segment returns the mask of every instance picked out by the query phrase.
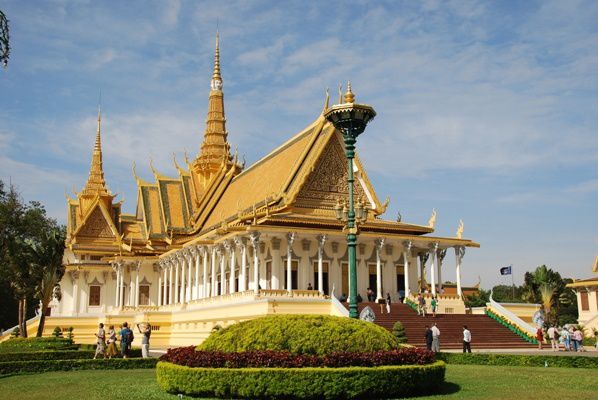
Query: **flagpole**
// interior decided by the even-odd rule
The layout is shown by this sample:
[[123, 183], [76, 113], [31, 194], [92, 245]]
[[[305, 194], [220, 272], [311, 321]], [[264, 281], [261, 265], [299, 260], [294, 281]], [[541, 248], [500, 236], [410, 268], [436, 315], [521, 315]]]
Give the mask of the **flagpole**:
[[512, 299], [514, 302], [514, 295], [515, 291], [514, 280], [513, 267], [511, 263], [511, 269], [512, 285]]

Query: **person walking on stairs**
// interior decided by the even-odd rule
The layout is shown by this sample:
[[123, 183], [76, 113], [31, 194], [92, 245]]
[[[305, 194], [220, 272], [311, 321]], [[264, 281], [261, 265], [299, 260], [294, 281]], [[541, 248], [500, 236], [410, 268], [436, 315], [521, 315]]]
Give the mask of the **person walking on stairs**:
[[471, 333], [468, 329], [466, 325], [463, 325], [463, 353], [467, 353], [465, 352], [471, 353]]

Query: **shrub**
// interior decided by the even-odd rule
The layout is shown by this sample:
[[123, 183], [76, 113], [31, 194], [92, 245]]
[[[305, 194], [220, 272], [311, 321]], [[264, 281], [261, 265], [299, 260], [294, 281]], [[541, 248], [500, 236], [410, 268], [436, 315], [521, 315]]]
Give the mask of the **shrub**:
[[63, 336], [61, 328], [58, 326], [56, 326], [52, 333], [52, 336], [55, 337], [61, 337]]
[[129, 369], [154, 368], [158, 360], [154, 358], [146, 358], [114, 359], [109, 359], [61, 360], [46, 360], [30, 361], [8, 362], [0, 362], [0, 375], [27, 373], [37, 373], [53, 371], [88, 370], [91, 369], [99, 369], [103, 370], [110, 369]]
[[16, 338], [20, 336], [20, 329], [18, 326], [14, 328], [11, 333], [11, 338]]
[[360, 351], [367, 352], [398, 349], [399, 345], [398, 341], [390, 332], [375, 324], [363, 321], [341, 317], [318, 315], [272, 315], [238, 323], [213, 333], [199, 346], [198, 350], [233, 352], [260, 350], [288, 351], [295, 354], [322, 355], [342, 351], [356, 352]]
[[77, 348], [77, 346], [73, 344], [72, 340], [64, 338], [48, 337], [33, 337], [31, 338], [12, 338], [4, 342], [0, 343], [0, 353], [13, 352], [32, 352], [44, 350], [73, 350]]
[[69, 340], [73, 340], [74, 334], [73, 336], [73, 332], [74, 328], [71, 326], [66, 329], [67, 333], [67, 337]]
[[0, 353], [0, 362], [23, 361], [46, 360], [60, 360], [83, 359], [92, 359], [96, 351], [87, 350], [83, 351], [79, 350], [67, 350], [65, 351], [47, 351], [25, 352]]
[[405, 343], [407, 342], [407, 338], [404, 327], [401, 323], [402, 322], [397, 321], [393, 326], [392, 333], [397, 339], [399, 343]]
[[293, 368], [316, 367], [344, 367], [357, 366], [368, 367], [389, 365], [428, 364], [435, 362], [435, 354], [427, 350], [412, 348], [388, 351], [381, 351], [369, 353], [361, 352], [336, 352], [321, 356], [295, 354], [285, 351], [277, 351], [263, 350], [233, 353], [213, 351], [196, 351], [193, 346], [169, 349], [166, 354], [160, 357], [160, 361], [165, 361], [179, 365], [191, 367], [234, 368]]
[[443, 362], [422, 366], [397, 366], [334, 368], [233, 368], [229, 369], [213, 368], [192, 368], [159, 361], [157, 368], [157, 379], [160, 386], [168, 392], [200, 397], [292, 399], [394, 398], [407, 395], [434, 392], [444, 380], [445, 366]]
[[546, 366], [551, 367], [584, 368], [598, 368], [598, 358], [594, 357], [574, 356], [536, 355], [495, 354], [485, 353], [437, 353], [436, 358], [450, 364], [496, 365], [505, 366], [531, 366], [542, 367]]

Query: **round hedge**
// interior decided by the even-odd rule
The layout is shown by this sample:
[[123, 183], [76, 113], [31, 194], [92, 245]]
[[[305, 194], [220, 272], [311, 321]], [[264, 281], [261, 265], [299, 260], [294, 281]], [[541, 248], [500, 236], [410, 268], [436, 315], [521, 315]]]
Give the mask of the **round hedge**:
[[167, 392], [200, 397], [236, 398], [301, 399], [353, 399], [396, 398], [416, 394], [434, 393], [444, 381], [445, 371], [445, 364], [441, 361], [422, 366], [417, 365], [369, 367], [323, 368], [193, 368], [160, 361], [156, 370], [158, 383]]
[[201, 350], [231, 352], [238, 352], [258, 350], [288, 351], [295, 354], [322, 355], [340, 351], [351, 352], [370, 352], [382, 350], [392, 350], [400, 347], [398, 340], [389, 332], [385, 329], [372, 323], [349, 318], [320, 315], [271, 315], [234, 324], [211, 334], [197, 349]]

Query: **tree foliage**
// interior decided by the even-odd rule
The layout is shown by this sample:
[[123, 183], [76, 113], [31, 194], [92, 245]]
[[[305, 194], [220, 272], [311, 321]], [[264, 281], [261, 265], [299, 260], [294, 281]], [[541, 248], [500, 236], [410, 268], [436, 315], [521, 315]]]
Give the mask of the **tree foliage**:
[[[27, 337], [26, 321], [34, 304], [40, 302], [42, 306], [47, 306], [55, 292], [54, 288], [62, 276], [63, 268], [61, 264], [64, 247], [64, 227], [60, 226], [55, 220], [47, 216], [45, 209], [41, 203], [34, 201], [26, 203], [13, 185], [6, 189], [4, 183], [0, 180], [0, 278], [3, 286], [9, 289], [8, 293], [3, 291], [1, 295], [2, 303], [10, 304], [7, 297], [12, 296], [18, 303], [17, 318], [20, 329], [21, 336]], [[4, 327], [9, 327], [6, 321], [0, 321]]]

